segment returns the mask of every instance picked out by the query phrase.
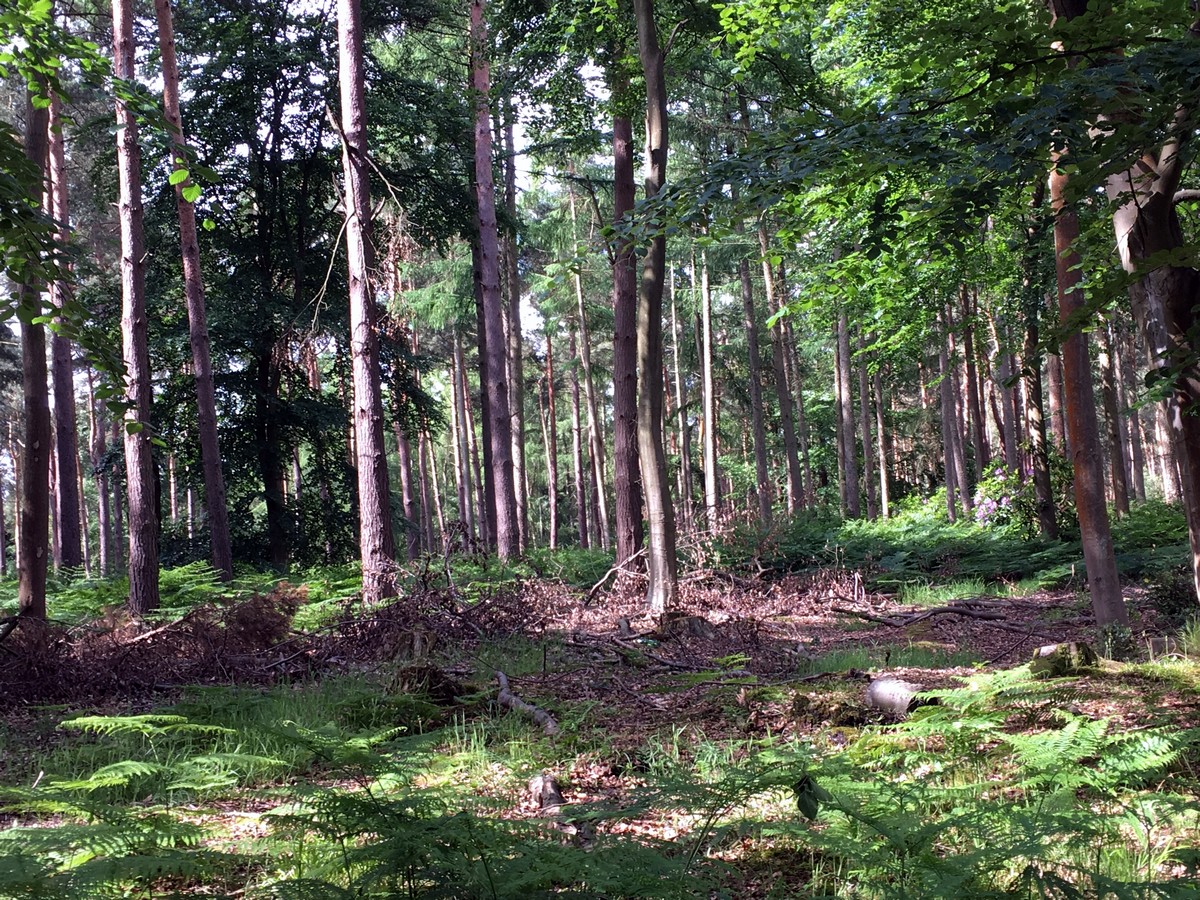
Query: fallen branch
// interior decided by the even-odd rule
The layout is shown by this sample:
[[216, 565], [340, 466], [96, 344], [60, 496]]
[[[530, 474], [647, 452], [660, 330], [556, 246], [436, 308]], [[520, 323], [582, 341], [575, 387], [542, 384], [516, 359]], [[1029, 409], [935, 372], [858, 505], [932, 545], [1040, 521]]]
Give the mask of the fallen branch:
[[124, 646], [128, 646], [139, 643], [167, 631], [191, 618], [194, 612], [193, 611], [186, 614], [182, 617], [159, 627], [143, 633], [123, 642]]
[[546, 711], [521, 699], [511, 691], [507, 676], [501, 671], [496, 670], [495, 676], [500, 688], [497, 699], [500, 704], [530, 718], [537, 724], [541, 726], [544, 733], [548, 736], [553, 736], [559, 733], [559, 727], [555, 719]]
[[[596, 594], [607, 582], [611, 577], [625, 570], [628, 565], [640, 557], [646, 552], [644, 548], [631, 555], [623, 561], [616, 564], [608, 570], [602, 578], [592, 586], [587, 593], [585, 605], [590, 603]], [[641, 573], [627, 572], [631, 575]]]
[[677, 661], [652, 652], [642, 647], [634, 645], [614, 636], [611, 641], [628, 651], [642, 655], [669, 668], [685, 671], [721, 671], [711, 666], [697, 665]]

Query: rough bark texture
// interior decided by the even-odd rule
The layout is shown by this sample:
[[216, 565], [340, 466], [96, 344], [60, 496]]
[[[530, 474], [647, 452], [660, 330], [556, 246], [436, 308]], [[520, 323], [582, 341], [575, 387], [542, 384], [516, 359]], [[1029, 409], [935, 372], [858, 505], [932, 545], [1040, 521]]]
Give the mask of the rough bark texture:
[[[612, 264], [614, 325], [613, 362], [614, 393], [613, 404], [616, 561], [622, 565], [643, 548], [642, 488], [637, 437], [637, 315], [638, 297], [635, 248], [631, 239], [622, 239], [616, 246]], [[614, 196], [613, 221], [618, 224], [633, 209], [635, 198], [635, 178], [632, 122], [628, 116], [617, 114], [613, 118]]]
[[390, 505], [389, 473], [385, 451], [382, 394], [375, 303], [369, 274], [373, 265], [367, 147], [363, 30], [359, 0], [337, 0], [343, 173], [345, 184], [346, 239], [350, 311], [350, 342], [353, 388], [353, 410], [359, 513], [359, 535], [364, 601], [372, 603], [395, 594], [395, 544]]
[[[117, 151], [119, 182], [118, 210], [121, 236], [122, 328], [123, 357], [126, 369], [126, 400], [130, 407], [126, 415], [124, 438], [128, 495], [130, 610], [137, 617], [158, 607], [158, 532], [151, 422], [152, 378], [148, 348], [148, 327], [145, 305], [145, 253], [141, 191], [141, 158], [135, 114], [119, 98], [117, 102]], [[135, 77], [132, 0], [113, 0], [114, 75], [130, 81]]]
[[[75, 399], [71, 343], [69, 338], [55, 332], [51, 339], [51, 369], [54, 399], [54, 458], [57, 475], [56, 505], [57, 529], [56, 544], [59, 549], [60, 564], [68, 568], [77, 567], [83, 562], [80, 520], [80, 503], [76, 404]], [[64, 246], [68, 240], [70, 219], [68, 177], [66, 167], [61, 99], [56, 93], [51, 100], [49, 127], [49, 160], [51, 212], [58, 225], [57, 238]], [[65, 277], [50, 283], [52, 306], [61, 308], [71, 300], [71, 285]]]
[[975, 454], [976, 470], [981, 476], [990, 461], [990, 447], [987, 440], [985, 422], [983, 417], [975, 352], [974, 311], [971, 294], [967, 286], [963, 285], [961, 289], [961, 296], [963, 308], [963, 345], [966, 375], [967, 401]]
[[[653, 238], [644, 262], [639, 295], [638, 324], [638, 442], [649, 527], [647, 604], [650, 614], [661, 616], [676, 604], [678, 593], [675, 521], [669, 487], [663, 436], [663, 376], [662, 303], [665, 280], [665, 236], [660, 234]], [[646, 147], [647, 171], [645, 186], [646, 197], [654, 197], [666, 182], [668, 146], [667, 96], [664, 67], [664, 55], [658, 40], [652, 0], [634, 0], [639, 52], [646, 84]]]
[[[189, 336], [197, 400], [197, 420], [205, 494], [205, 507], [210, 538], [210, 553], [213, 566], [227, 581], [233, 574], [226, 495], [218, 433], [214, 383], [194, 205], [184, 198], [184, 190], [192, 184], [189, 178], [175, 186], [180, 233], [185, 298], [189, 327]], [[181, 120], [179, 93], [179, 77], [172, 18], [169, 0], [155, 0], [164, 85], [164, 111], [171, 133], [173, 152], [172, 169], [186, 168], [190, 159]]]
[[1050, 195], [1055, 217], [1054, 230], [1060, 322], [1073, 330], [1061, 348], [1063, 366], [1068, 434], [1072, 450], [1075, 496], [1092, 605], [1098, 627], [1116, 624], [1129, 626], [1128, 614], [1121, 594], [1105, 499], [1102, 461], [1099, 452], [1099, 430], [1092, 387], [1091, 370], [1086, 339], [1078, 319], [1085, 305], [1082, 283], [1081, 260], [1074, 246], [1079, 236], [1078, 219], [1066, 196], [1069, 175], [1057, 169], [1050, 174]]

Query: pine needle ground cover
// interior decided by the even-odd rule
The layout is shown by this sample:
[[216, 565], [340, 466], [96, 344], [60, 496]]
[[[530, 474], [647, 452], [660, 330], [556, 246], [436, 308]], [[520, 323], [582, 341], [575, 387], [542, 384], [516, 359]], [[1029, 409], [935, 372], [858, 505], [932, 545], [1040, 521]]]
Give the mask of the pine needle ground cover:
[[[184, 587], [170, 619], [134, 626], [105, 604], [112, 586], [76, 587], [79, 613], [38, 637], [6, 642], [0, 672], [7, 692], [0, 741], [0, 897], [404, 897], [1196, 897], [1200, 860], [1200, 668], [1186, 641], [1189, 610], [1166, 614], [1162, 583], [1130, 581], [1137, 660], [1100, 663], [1054, 681], [1034, 678], [1025, 662], [1042, 643], [1095, 640], [1078, 585], [1016, 591], [1006, 577], [923, 573], [929, 594], [897, 592], [872, 580], [879, 567], [843, 564], [764, 573], [697, 560], [678, 611], [664, 623], [641, 619], [637, 583], [591, 590], [608, 572], [603, 559], [547, 555], [505, 569], [476, 559], [414, 568], [401, 601], [363, 609], [345, 571], [243, 581], [229, 592], [195, 572], [170, 575]], [[924, 690], [919, 706], [901, 721], [866, 705], [867, 682], [886, 674]], [[504, 671], [514, 694], [554, 718], [554, 733], [499, 699], [495, 672]]]

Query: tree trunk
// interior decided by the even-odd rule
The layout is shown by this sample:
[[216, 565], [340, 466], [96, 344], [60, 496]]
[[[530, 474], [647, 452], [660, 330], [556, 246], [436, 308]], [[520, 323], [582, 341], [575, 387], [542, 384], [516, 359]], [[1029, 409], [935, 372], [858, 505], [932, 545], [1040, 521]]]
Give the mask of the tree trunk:
[[1100, 349], [1098, 362], [1101, 375], [1101, 391], [1109, 449], [1111, 481], [1115, 512], [1118, 517], [1126, 516], [1130, 512], [1126, 452], [1120, 403], [1118, 398], [1116, 362], [1110, 323], [1104, 322], [1100, 330]]
[[[153, 431], [151, 423], [152, 377], [148, 348], [148, 326], [145, 304], [145, 253], [141, 191], [141, 157], [135, 113], [119, 98], [117, 102], [117, 153], [120, 188], [118, 206], [121, 233], [122, 329], [123, 356], [127, 374], [126, 401], [130, 407], [126, 414], [124, 438], [129, 509], [129, 547], [128, 568], [130, 584], [129, 606], [134, 616], [140, 617], [158, 606], [158, 519], [155, 497], [155, 477], [151, 439]], [[132, 0], [113, 0], [114, 75], [130, 81], [135, 78]]]
[[[614, 395], [613, 403], [616, 560], [622, 565], [641, 549], [644, 539], [642, 510], [643, 504], [637, 435], [637, 318], [638, 296], [635, 247], [632, 240], [625, 238], [618, 242], [612, 259], [614, 327], [613, 358]], [[632, 122], [628, 116], [615, 113], [613, 121], [614, 184], [613, 224], [619, 224], [632, 211], [635, 201], [635, 178]], [[623, 91], [628, 89], [627, 81], [618, 87]]]
[[706, 523], [709, 532], [715, 530], [719, 523], [721, 501], [717, 460], [717, 419], [713, 365], [712, 300], [706, 250], [701, 249], [700, 276], [701, 364], [703, 399], [703, 453]]
[[842, 454], [840, 461], [843, 471], [845, 514], [855, 520], [861, 516], [860, 488], [850, 370], [850, 353], [848, 320], [845, 311], [840, 311], [836, 324], [837, 355], [835, 376], [836, 380]]
[[337, 0], [343, 173], [345, 184], [345, 227], [350, 303], [350, 344], [353, 385], [353, 410], [359, 513], [359, 538], [364, 602], [373, 603], [395, 595], [396, 548], [391, 513], [389, 477], [385, 447], [381, 380], [375, 302], [370, 281], [373, 255], [366, 121], [364, 52], [360, 0]]
[[452, 427], [456, 485], [460, 519], [463, 523], [472, 542], [476, 539], [476, 524], [474, 512], [474, 497], [467, 427], [466, 407], [469, 400], [466, 387], [465, 359], [460, 332], [455, 329], [454, 336], [452, 383], [453, 400], [452, 409]]
[[113, 535], [110, 514], [110, 488], [107, 466], [103, 465], [106, 452], [105, 427], [102, 414], [97, 411], [94, 393], [94, 371], [89, 367], [88, 372], [89, 458], [96, 486], [97, 500], [98, 554], [99, 574], [105, 577], [111, 575], [114, 569], [112, 562]]
[[670, 281], [671, 326], [676, 402], [676, 415], [679, 440], [679, 451], [680, 463], [678, 485], [678, 490], [684, 529], [690, 532], [694, 527], [692, 498], [691, 430], [686, 411], [687, 399], [687, 388], [681, 367], [679, 350], [681, 337], [678, 322], [676, 295], [676, 280], [673, 276]]
[[[1046, 432], [1043, 410], [1041, 371], [1042, 360], [1039, 349], [1039, 305], [1035, 301], [1026, 308], [1026, 326], [1024, 339], [1022, 376], [1025, 383], [1026, 407], [1026, 429], [1029, 438], [1036, 507], [1040, 534], [1046, 540], [1058, 540], [1058, 528], [1046, 442]], [[1030, 284], [1030, 289], [1036, 292], [1036, 287]]]
[[[769, 526], [772, 518], [772, 494], [767, 454], [762, 387], [762, 366], [759, 347], [758, 331], [749, 258], [742, 255], [738, 261], [738, 266], [743, 312], [743, 322], [746, 332], [751, 421], [754, 449], [756, 483], [754, 492], [757, 503], [760, 525]], [[735, 233], [743, 235], [745, 230], [744, 223], [740, 217], [735, 220]]]
[[[943, 336], [939, 344], [940, 412], [945, 478], [947, 511], [949, 520], [953, 523], [957, 518], [957, 496], [960, 486], [954, 443], [954, 402], [947, 334]], [[948, 331], [943, 313], [943, 330]]]
[[406, 537], [406, 557], [410, 562], [419, 556], [421, 532], [412, 474], [411, 443], [398, 421], [394, 425], [401, 489], [401, 497], [403, 513], [405, 519], [404, 530]]
[[509, 224], [504, 241], [504, 256], [508, 303], [506, 319], [508, 345], [507, 358], [514, 486], [519, 548], [523, 553], [529, 545], [528, 484], [525, 447], [524, 382], [524, 351], [520, 306], [521, 293], [516, 234], [517, 223], [516, 158], [514, 135], [514, 108], [510, 97], [505, 100], [504, 144], [505, 148], [505, 205]]
[[1047, 374], [1049, 406], [1050, 430], [1059, 450], [1065, 455], [1068, 451], [1065, 412], [1065, 403], [1063, 386], [1061, 353], [1052, 351], [1047, 358]]
[[[959, 492], [959, 499], [965, 512], [970, 513], [973, 508], [973, 500], [965, 453], [964, 422], [961, 385], [959, 380], [952, 308], [949, 304], [946, 309], [947, 338], [949, 359], [949, 378], [951, 382], [950, 400], [950, 420], [952, 427], [952, 438]], [[1013, 412], [1009, 420], [1016, 418]], [[1011, 391], [1005, 395], [1011, 397]]]
[[[663, 438], [663, 376], [662, 303], [665, 280], [665, 236], [660, 233], [653, 237], [644, 261], [639, 296], [638, 319], [638, 445], [649, 528], [647, 606], [652, 615], [662, 616], [675, 606], [678, 594], [675, 522], [669, 487]], [[669, 143], [664, 58], [655, 27], [653, 0], [634, 0], [639, 52], [646, 85], [646, 168], [645, 191], [647, 198], [655, 197], [665, 184]]]
[[558, 465], [556, 400], [554, 386], [554, 376], [553, 352], [550, 323], [547, 319], [545, 327], [545, 377], [547, 389], [546, 414], [544, 429], [544, 439], [547, 470], [547, 488], [549, 524], [549, 548], [556, 551], [559, 541], [558, 504]]
[[873, 378], [873, 387], [875, 406], [879, 466], [880, 510], [883, 518], [889, 518], [890, 510], [889, 461], [893, 454], [892, 440], [886, 426], [881, 367], [877, 365]]
[[475, 181], [477, 222], [479, 236], [482, 312], [487, 352], [486, 358], [480, 361], [487, 401], [486, 415], [491, 452], [488, 469], [493, 486], [492, 497], [496, 513], [495, 542], [498, 555], [503, 561], [520, 555], [512, 450], [512, 429], [507, 382], [508, 369], [499, 278], [498, 237], [495, 207], [489, 91], [490, 87], [489, 45], [482, 0], [471, 0], [472, 89], [475, 112]]
[[[577, 308], [579, 339], [578, 349], [583, 378], [583, 391], [588, 414], [588, 428], [592, 481], [598, 515], [592, 517], [601, 548], [607, 551], [610, 547], [610, 523], [607, 504], [606, 483], [605, 448], [602, 422], [599, 414], [592, 370], [590, 348], [591, 343], [580, 273], [574, 272], [574, 281]], [[573, 235], [576, 228], [576, 212], [573, 188], [569, 188], [569, 196]]]
[[966, 374], [966, 382], [968, 410], [972, 432], [972, 442], [974, 446], [976, 471], [981, 477], [990, 461], [990, 448], [988, 442], [979, 389], [979, 383], [975, 351], [974, 320], [974, 311], [968, 286], [963, 284], [960, 293], [963, 310], [963, 346]]
[[[78, 482], [78, 453], [76, 408], [70, 339], [56, 332], [51, 339], [51, 364], [54, 400], [54, 459], [57, 474], [56, 507], [56, 551], [59, 563], [68, 568], [78, 567], [83, 561], [79, 520], [81, 506]], [[69, 193], [65, 155], [61, 98], [55, 93], [51, 99], [49, 126], [49, 209], [57, 225], [57, 240], [65, 247], [69, 239], [70, 222]], [[63, 276], [50, 284], [51, 305], [60, 310], [71, 301], [71, 284]]]
[[[205, 488], [205, 507], [210, 537], [210, 552], [213, 565], [226, 581], [233, 575], [226, 495], [218, 433], [214, 383], [194, 206], [186, 197], [185, 191], [190, 191], [192, 183], [189, 177], [175, 186], [180, 234], [185, 293], [193, 371], [197, 400], [197, 423]], [[172, 169], [187, 171], [191, 158], [182, 126], [179, 96], [179, 77], [171, 12], [169, 0], [155, 0], [163, 76], [164, 111], [172, 138]]]
[[862, 435], [863, 459], [863, 476], [866, 486], [867, 512], [868, 519], [873, 521], [878, 518], [878, 501], [876, 492], [873, 451], [871, 433], [870, 391], [869, 383], [868, 360], [865, 351], [865, 343], [860, 330], [857, 340], [860, 359], [858, 368], [859, 388], [860, 423]]
[[1128, 626], [1129, 618], [1120, 589], [1105, 499], [1099, 435], [1086, 337], [1080, 329], [1079, 317], [1085, 306], [1080, 256], [1074, 246], [1079, 237], [1078, 218], [1067, 197], [1069, 174], [1056, 168], [1050, 175], [1050, 197], [1055, 216], [1054, 234], [1060, 322], [1073, 330], [1063, 343], [1062, 355], [1068, 431], [1073, 460], [1075, 496], [1093, 611], [1099, 628], [1114, 624]]
[[[17, 479], [18, 488], [17, 521], [18, 615], [43, 621], [46, 617], [46, 583], [49, 542], [49, 469], [51, 430], [47, 385], [45, 326], [32, 320], [43, 313], [39, 286], [24, 276], [17, 285], [17, 300], [20, 317], [25, 444]], [[45, 107], [34, 106], [31, 95], [27, 93], [24, 147], [26, 157], [45, 175], [47, 168], [49, 111]]]
[[588, 519], [586, 481], [584, 462], [579, 379], [577, 346], [575, 329], [571, 328], [569, 339], [569, 351], [571, 359], [571, 405], [572, 427], [572, 456], [578, 538], [579, 546], [585, 549], [589, 547]]
[[[805, 505], [805, 480], [801, 471], [796, 424], [794, 420], [792, 395], [787, 375], [782, 320], [769, 330], [772, 346], [772, 364], [777, 400], [780, 411], [780, 428], [783, 438], [787, 468], [787, 511], [789, 516], [795, 516]], [[771, 264], [768, 238], [765, 224], [760, 220], [758, 233], [765, 289], [767, 296], [768, 308], [778, 312], [783, 308], [783, 298], [777, 290]]]
[[1133, 364], [1133, 338], [1131, 329], [1121, 327], [1118, 331], [1117, 353], [1120, 376], [1118, 380], [1119, 397], [1121, 408], [1127, 416], [1127, 426], [1131, 464], [1131, 482], [1135, 498], [1142, 503], [1146, 500], [1145, 479], [1146, 462], [1145, 457], [1141, 411], [1135, 404], [1135, 399], [1131, 395], [1137, 382]]

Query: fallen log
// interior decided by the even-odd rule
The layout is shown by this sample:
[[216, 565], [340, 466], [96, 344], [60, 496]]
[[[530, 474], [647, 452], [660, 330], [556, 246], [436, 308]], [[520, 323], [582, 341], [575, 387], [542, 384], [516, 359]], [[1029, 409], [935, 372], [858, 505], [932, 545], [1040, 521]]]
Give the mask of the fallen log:
[[501, 671], [496, 671], [495, 676], [499, 686], [497, 702], [529, 718], [542, 727], [543, 732], [548, 736], [553, 736], [559, 734], [559, 728], [555, 719], [546, 711], [521, 699], [511, 690], [507, 676]]
[[1080, 641], [1042, 646], [1036, 649], [1029, 665], [1031, 674], [1036, 678], [1043, 679], [1065, 677], [1082, 673], [1095, 668], [1098, 663], [1097, 653], [1087, 644]]

